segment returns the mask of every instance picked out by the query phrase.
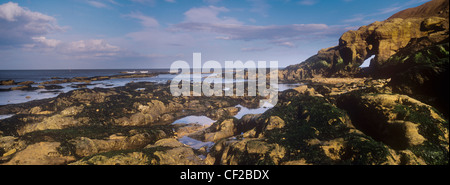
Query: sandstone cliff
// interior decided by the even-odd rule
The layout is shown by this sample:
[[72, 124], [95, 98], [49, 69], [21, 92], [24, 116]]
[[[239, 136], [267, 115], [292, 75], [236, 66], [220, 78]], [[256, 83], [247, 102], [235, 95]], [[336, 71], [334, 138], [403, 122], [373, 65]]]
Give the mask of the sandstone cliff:
[[300, 64], [290, 66], [279, 72], [280, 81], [295, 81], [319, 75], [324, 76], [352, 76], [360, 71], [359, 67], [364, 61], [372, 56], [376, 56], [371, 61], [370, 65], [371, 71], [378, 71], [385, 63], [392, 56], [403, 49], [413, 51], [417, 51], [432, 45], [448, 42], [449, 18], [449, 0], [433, 0], [415, 8], [411, 8], [398, 13], [386, 20], [381, 22], [375, 22], [369, 25], [360, 27], [357, 31], [352, 30], [343, 34], [339, 40], [339, 45], [321, 50], [315, 55]]

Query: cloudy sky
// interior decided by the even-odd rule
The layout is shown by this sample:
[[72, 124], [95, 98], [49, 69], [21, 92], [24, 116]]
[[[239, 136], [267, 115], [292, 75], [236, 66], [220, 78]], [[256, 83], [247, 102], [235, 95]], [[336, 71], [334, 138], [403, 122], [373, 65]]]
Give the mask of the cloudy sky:
[[0, 0], [0, 69], [125, 69], [136, 68], [168, 68], [175, 60], [183, 60], [192, 63], [192, 52], [202, 52], [202, 61], [213, 60], [221, 62], [228, 60], [279, 61], [280, 66], [300, 63], [321, 49], [337, 45], [339, 37], [346, 31], [377, 21], [382, 21], [398, 11], [423, 4], [427, 0], [122, 0], [18, 0], [10, 1]]

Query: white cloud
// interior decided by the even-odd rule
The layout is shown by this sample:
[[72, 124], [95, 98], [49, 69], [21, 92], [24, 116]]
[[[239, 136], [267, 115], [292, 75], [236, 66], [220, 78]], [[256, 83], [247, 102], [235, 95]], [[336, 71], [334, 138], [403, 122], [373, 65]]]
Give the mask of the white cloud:
[[192, 8], [184, 13], [185, 17], [185, 21], [183, 22], [205, 23], [224, 24], [242, 24], [242, 23], [233, 18], [227, 17], [218, 17], [219, 14], [225, 12], [229, 12], [229, 9], [225, 8], [226, 7], [206, 6], [208, 7]]
[[309, 6], [317, 4], [319, 1], [320, 0], [302, 0], [298, 2], [298, 4], [303, 5]]
[[38, 51], [52, 53], [56, 53], [65, 56], [69, 56], [77, 58], [96, 58], [118, 56], [124, 56], [131, 52], [129, 52], [109, 43], [105, 40], [101, 39], [94, 39], [82, 40], [70, 42], [64, 42], [60, 40], [53, 39], [49, 39], [45, 37], [34, 37], [33, 39], [35, 42], [31, 44], [27, 44], [24, 46], [26, 50], [33, 51]]
[[63, 31], [64, 29], [58, 25], [55, 18], [38, 12], [34, 12], [29, 10], [30, 9], [20, 7], [17, 3], [10, 2], [0, 5], [0, 45], [7, 46], [11, 47], [34, 42], [33, 38], [36, 37], [44, 36], [50, 33]]
[[91, 0], [87, 1], [88, 4], [95, 7], [100, 8], [108, 8], [109, 6], [104, 3], [97, 1], [92, 1]]
[[158, 27], [159, 25], [158, 21], [155, 18], [148, 16], [143, 15], [141, 12], [133, 12], [131, 13], [123, 16], [140, 20], [142, 26], [149, 28], [151, 28]]
[[[208, 33], [215, 36], [211, 37], [220, 40], [241, 40], [245, 41], [264, 40], [269, 41], [269, 44], [279, 46], [292, 48], [297, 47], [296, 42], [326, 37], [337, 37], [346, 31], [347, 31], [344, 26], [329, 26], [325, 24], [300, 24], [278, 25], [267, 25], [261, 26], [245, 24], [236, 19], [228, 17], [221, 16], [221, 14], [229, 12], [230, 10], [224, 7], [207, 6], [209, 7], [192, 8], [185, 13], [185, 20], [168, 28], [169, 31], [183, 33]], [[241, 50], [246, 51], [247, 49]]]
[[286, 41], [284, 42], [278, 43], [278, 45], [292, 48], [297, 46], [293, 43], [288, 41]]
[[64, 49], [67, 53], [71, 53], [76, 52], [74, 53], [81, 52], [115, 52], [119, 51], [119, 47], [111, 45], [104, 40], [98, 39], [94, 39], [90, 40], [82, 40], [68, 43], [64, 48]]
[[[31, 38], [37, 43], [34, 44], [41, 44], [40, 47], [53, 48], [55, 48], [62, 43], [62, 41], [54, 39], [47, 39], [46, 37], [40, 36], [42, 37], [35, 37]], [[35, 48], [35, 45], [31, 45], [34, 46]]]

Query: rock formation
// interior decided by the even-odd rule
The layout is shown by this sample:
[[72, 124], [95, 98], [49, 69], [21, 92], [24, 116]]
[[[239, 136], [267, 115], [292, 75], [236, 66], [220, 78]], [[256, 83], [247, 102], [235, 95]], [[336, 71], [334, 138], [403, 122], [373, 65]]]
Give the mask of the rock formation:
[[366, 26], [362, 26], [357, 31], [351, 30], [343, 34], [339, 40], [340, 45], [320, 50], [317, 55], [311, 57], [301, 64], [290, 66], [280, 72], [280, 80], [293, 81], [308, 78], [319, 75], [326, 76], [346, 76], [358, 73], [360, 65], [367, 59], [374, 55], [375, 56], [370, 63], [370, 68], [374, 71], [378, 71], [387, 61], [392, 56], [404, 48], [410, 50], [417, 51], [426, 47], [445, 42], [448, 42], [449, 28], [449, 0], [433, 0], [418, 7], [405, 10], [394, 15], [385, 21], [379, 22], [378, 21]]

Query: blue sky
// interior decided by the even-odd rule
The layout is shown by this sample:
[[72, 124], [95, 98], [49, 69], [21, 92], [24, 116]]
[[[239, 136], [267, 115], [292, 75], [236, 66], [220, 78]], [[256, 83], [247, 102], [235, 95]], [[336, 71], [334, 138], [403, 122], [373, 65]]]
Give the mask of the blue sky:
[[280, 67], [298, 63], [317, 53], [321, 49], [337, 45], [339, 37], [345, 32], [376, 21], [382, 21], [398, 11], [423, 4], [427, 0], [254, 0], [98, 0], [20, 0], [10, 1], [0, 0], [0, 69], [110, 69], [133, 68], [167, 68], [176, 60], [192, 61], [192, 52], [202, 52], [202, 61], [215, 60], [222, 63], [227, 60], [279, 61]]

